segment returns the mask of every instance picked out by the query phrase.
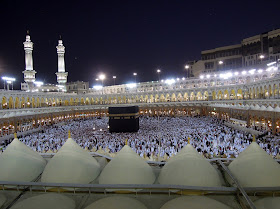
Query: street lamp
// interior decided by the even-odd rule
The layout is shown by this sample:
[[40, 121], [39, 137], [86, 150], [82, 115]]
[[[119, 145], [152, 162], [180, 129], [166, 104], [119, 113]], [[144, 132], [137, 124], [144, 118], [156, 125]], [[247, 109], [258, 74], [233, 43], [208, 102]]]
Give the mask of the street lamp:
[[190, 76], [189, 70], [190, 66], [189, 65], [185, 65], [185, 69], [187, 70], [187, 78], [191, 77]]
[[102, 87], [103, 85], [103, 80], [106, 78], [104, 74], [100, 74], [102, 75], [99, 75], [99, 78], [102, 82]]
[[137, 73], [133, 73], [133, 76], [135, 76], [135, 82], [136, 84], [136, 79]]
[[104, 90], [103, 85], [103, 80], [107, 77], [103, 74], [101, 74], [100, 73], [99, 78], [102, 82], [102, 96], [103, 94], [103, 88]]
[[114, 82], [114, 86], [115, 84], [115, 82], [116, 76], [113, 76]]
[[159, 69], [157, 69], [158, 77], [158, 82], [160, 82], [160, 76], [161, 70]]
[[5, 77], [2, 77], [2, 80], [4, 80], [4, 90], [5, 88], [5, 84], [7, 81], [7, 90], [9, 90], [9, 84], [12, 84], [12, 91], [13, 89], [13, 83], [16, 79], [15, 78], [7, 77], [3, 76]]

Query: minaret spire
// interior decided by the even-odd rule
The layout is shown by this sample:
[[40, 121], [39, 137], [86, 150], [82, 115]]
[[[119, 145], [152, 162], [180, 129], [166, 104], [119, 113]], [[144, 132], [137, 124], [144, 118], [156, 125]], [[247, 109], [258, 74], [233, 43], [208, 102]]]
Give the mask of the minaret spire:
[[32, 90], [33, 86], [34, 86], [35, 78], [36, 71], [33, 70], [33, 60], [32, 55], [33, 47], [33, 43], [31, 40], [29, 33], [29, 31], [27, 31], [26, 39], [24, 43], [23, 41], [25, 53], [25, 71], [23, 71], [24, 76], [24, 80], [27, 84], [28, 82], [28, 87], [29, 91]]
[[64, 92], [66, 89], [66, 84], [67, 80], [68, 72], [65, 72], [65, 62], [64, 60], [65, 48], [61, 39], [61, 35], [60, 38], [58, 41], [57, 51], [58, 57], [58, 72], [56, 74], [57, 76], [57, 80], [58, 84], [63, 86]]

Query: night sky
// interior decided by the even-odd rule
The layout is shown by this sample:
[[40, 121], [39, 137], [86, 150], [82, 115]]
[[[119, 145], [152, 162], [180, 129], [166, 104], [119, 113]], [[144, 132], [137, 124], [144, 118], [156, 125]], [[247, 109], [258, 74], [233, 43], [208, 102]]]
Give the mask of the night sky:
[[[280, 22], [279, 1], [265, 1], [261, 4], [256, 1], [185, 1], [181, 0], [165, 1], [142, 0], [116, 1], [103, 0], [95, 1], [67, 1], [63, 2], [41, 1], [24, 1], [0, 0], [0, 18], [1, 22], [0, 45], [0, 76], [14, 76], [17, 80], [14, 87], [18, 88], [23, 80], [22, 72], [25, 68], [23, 44], [27, 29], [34, 44], [33, 57], [34, 68], [37, 72], [36, 79], [48, 83], [56, 83], [57, 61], [56, 45], [61, 34], [66, 50], [65, 59], [67, 72], [69, 72], [68, 81], [74, 81], [81, 80], [90, 82], [90, 86], [97, 84], [95, 78], [101, 73], [106, 74], [105, 85], [111, 85], [113, 81], [112, 76], [117, 75], [116, 84], [134, 82], [133, 72], [138, 72], [137, 81], [146, 81], [157, 80], [156, 68], [162, 69], [161, 79], [187, 75], [183, 67], [188, 60], [200, 59], [200, 51], [222, 46], [240, 43], [241, 39], [274, 29], [280, 28]], [[0, 87], [3, 88], [2, 81]]]

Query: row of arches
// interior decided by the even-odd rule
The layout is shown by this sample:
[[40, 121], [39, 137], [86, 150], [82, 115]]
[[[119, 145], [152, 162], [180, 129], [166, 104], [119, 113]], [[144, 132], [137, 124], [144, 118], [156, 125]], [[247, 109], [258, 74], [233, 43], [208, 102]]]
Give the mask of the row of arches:
[[57, 98], [21, 97], [22, 98], [17, 97], [13, 98], [11, 95], [8, 99], [3, 95], [1, 102], [1, 108], [4, 109], [34, 108], [44, 107], [61, 106], [93, 105], [110, 104], [138, 103], [147, 103], [170, 102], [197, 101], [220, 100], [231, 100], [254, 99], [279, 98], [280, 92], [280, 86], [275, 84], [273, 85], [268, 85], [257, 87], [233, 89], [228, 89], [222, 90], [189, 92], [171, 93], [147, 94], [132, 94], [112, 96], [108, 95], [103, 95], [91, 97], [77, 97], [77, 96], [66, 99]]

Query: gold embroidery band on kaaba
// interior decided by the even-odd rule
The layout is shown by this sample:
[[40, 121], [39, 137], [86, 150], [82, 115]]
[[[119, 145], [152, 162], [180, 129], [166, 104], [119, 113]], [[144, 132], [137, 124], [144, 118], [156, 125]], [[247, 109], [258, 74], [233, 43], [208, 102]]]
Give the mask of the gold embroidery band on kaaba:
[[139, 113], [126, 113], [122, 114], [109, 114], [110, 119], [132, 119], [139, 118]]

